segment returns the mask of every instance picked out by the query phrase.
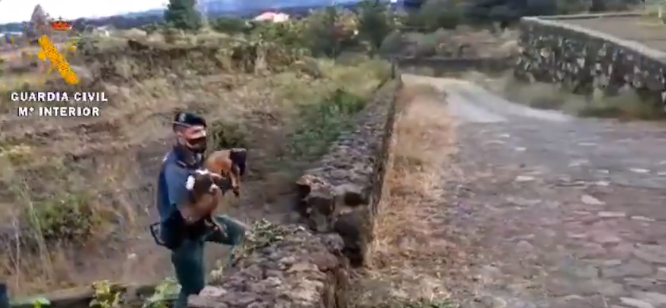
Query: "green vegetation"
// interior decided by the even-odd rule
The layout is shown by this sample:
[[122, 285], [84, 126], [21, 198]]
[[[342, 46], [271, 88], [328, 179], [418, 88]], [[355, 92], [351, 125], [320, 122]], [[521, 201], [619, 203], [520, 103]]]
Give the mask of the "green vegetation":
[[248, 148], [248, 139], [247, 132], [244, 131], [242, 126], [237, 123], [231, 122], [232, 123], [224, 122], [213, 122], [209, 129], [210, 133], [209, 148], [213, 149], [228, 148]]
[[[210, 28], [197, 29], [199, 21], [188, 17], [189, 2], [171, 1], [166, 23], [152, 23], [150, 31], [136, 29], [112, 32], [111, 36], [95, 33], [83, 33], [75, 54], [67, 60], [90, 72], [79, 85], [82, 91], [105, 90], [113, 102], [105, 110], [109, 116], [75, 122], [46, 119], [37, 123], [28, 118], [14, 119], [21, 124], [8, 127], [0, 137], [0, 167], [3, 172], [0, 193], [8, 206], [0, 207], [1, 213], [21, 231], [21, 238], [15, 243], [8, 243], [0, 258], [13, 294], [21, 295], [80, 285], [82, 281], [103, 279], [120, 280], [109, 272], [80, 274], [79, 265], [90, 261], [76, 258], [77, 252], [99, 246], [100, 258], [116, 248], [137, 249], [137, 234], [145, 234], [145, 225], [154, 220], [141, 210], [152, 205], [151, 197], [135, 188], [147, 180], [137, 169], [137, 152], [169, 133], [162, 120], [175, 110], [184, 108], [205, 114], [211, 125], [210, 148], [245, 147], [252, 151], [252, 175], [260, 179], [249, 196], [276, 200], [300, 169], [323, 153], [331, 142], [352, 125], [354, 116], [363, 109], [378, 87], [391, 77], [389, 62], [372, 56], [382, 34], [395, 29], [395, 17], [384, 8], [371, 6], [358, 14], [338, 7], [319, 10], [304, 18], [281, 23], [251, 22], [231, 18], [207, 21]], [[48, 91], [72, 91], [71, 87], [53, 79], [42, 85], [27, 83], [20, 85], [25, 89]], [[96, 308], [103, 308], [116, 302], [104, 284], [98, 284]], [[111, 265], [122, 268], [129, 262], [123, 255]], [[152, 167], [152, 162], [140, 157], [138, 165]], [[0, 100], [0, 107], [9, 107], [11, 102]]]
[[169, 277], [164, 280], [158, 284], [155, 288], [154, 294], [147, 298], [143, 304], [141, 308], [165, 308], [169, 307], [168, 303], [174, 301], [177, 297], [180, 291], [180, 286], [174, 278]]
[[[588, 12], [620, 11], [640, 7], [641, 2], [637, 0], [627, 0], [610, 2], [606, 1], [562, 0], [532, 0], [519, 3], [503, 0], [474, 0], [465, 2], [457, 0], [411, 0], [409, 6], [410, 13], [406, 18], [406, 26], [423, 31], [433, 31], [439, 28], [451, 28], [459, 24], [489, 25], [495, 23], [499, 23], [503, 26], [508, 26], [516, 22], [523, 16], [570, 14]], [[74, 21], [74, 28], [80, 31], [87, 29], [104, 26], [110, 26], [116, 29], [123, 29], [142, 28], [147, 31], [157, 29], [166, 24], [185, 30], [198, 29], [203, 25], [202, 16], [192, 9], [194, 0], [169, 0], [169, 11], [164, 16], [154, 15], [130, 16], [114, 16], [95, 19], [80, 18]], [[214, 16], [205, 16], [211, 28], [221, 32], [225, 32], [234, 27], [234, 33], [245, 29], [246, 24], [244, 19]], [[25, 30], [21, 23], [0, 24], [0, 31], [20, 32]], [[374, 6], [375, 1], [368, 1], [360, 6], [359, 10], [365, 10], [367, 6]], [[299, 14], [308, 9], [303, 8]]]
[[452, 1], [431, 0], [424, 3], [422, 7], [417, 12], [405, 16], [403, 23], [409, 29], [424, 32], [432, 32], [441, 28], [446, 29], [454, 29], [459, 25], [465, 22], [463, 12], [464, 8], [460, 2]]
[[65, 193], [61, 196], [54, 196], [25, 209], [24, 217], [28, 217], [28, 226], [33, 230], [40, 230], [41, 234], [45, 241], [50, 242], [70, 243], [75, 242], [83, 242], [90, 238], [103, 221], [100, 213], [95, 211], [89, 204], [90, 198], [83, 194], [75, 193]]
[[121, 297], [122, 293], [111, 283], [107, 280], [100, 281], [94, 282], [92, 286], [94, 291], [93, 298], [89, 305], [90, 308], [118, 308], [121, 302]]
[[196, 0], [170, 0], [164, 15], [164, 21], [171, 27], [184, 30], [197, 30], [201, 28], [202, 24], [201, 16], [196, 9]]
[[221, 17], [216, 19], [209, 21], [209, 26], [214, 30], [221, 33], [235, 34], [236, 33], [248, 33], [252, 30], [253, 26], [250, 22], [244, 19], [235, 17]]
[[336, 139], [341, 131], [350, 128], [351, 122], [351, 117], [363, 108], [366, 102], [366, 98], [355, 96], [354, 94], [338, 89], [328, 97], [322, 98], [320, 103], [300, 106], [300, 112], [301, 126], [290, 136], [291, 144], [291, 150], [296, 155], [300, 157], [317, 157], [324, 153], [330, 143]]
[[45, 308], [49, 307], [51, 303], [48, 299], [41, 297], [32, 297], [30, 298], [20, 299], [16, 301], [13, 301], [9, 304], [12, 306], [25, 306], [29, 305], [33, 307], [34, 308]]
[[358, 31], [361, 35], [361, 39], [365, 40], [369, 43], [373, 50], [373, 52], [379, 50], [384, 39], [393, 31], [397, 28], [396, 19], [392, 12], [390, 12], [387, 6], [373, 4], [372, 2], [366, 1], [361, 4], [360, 10], [358, 16]]

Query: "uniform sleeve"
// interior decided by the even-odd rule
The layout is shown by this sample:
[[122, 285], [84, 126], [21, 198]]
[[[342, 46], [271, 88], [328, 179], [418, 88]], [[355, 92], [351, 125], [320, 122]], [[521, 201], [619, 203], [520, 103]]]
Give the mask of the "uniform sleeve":
[[165, 180], [167, 188], [168, 199], [170, 204], [180, 209], [184, 205], [187, 203], [188, 198], [188, 191], [186, 187], [187, 179], [189, 175], [187, 171], [174, 165], [170, 165], [165, 168]]

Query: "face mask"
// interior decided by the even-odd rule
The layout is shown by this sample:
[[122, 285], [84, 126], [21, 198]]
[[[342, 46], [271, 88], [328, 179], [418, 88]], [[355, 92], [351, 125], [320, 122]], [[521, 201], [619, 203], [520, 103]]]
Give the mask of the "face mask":
[[207, 139], [204, 135], [203, 137], [192, 139], [187, 140], [187, 147], [191, 150], [196, 153], [203, 153], [206, 151], [207, 147]]

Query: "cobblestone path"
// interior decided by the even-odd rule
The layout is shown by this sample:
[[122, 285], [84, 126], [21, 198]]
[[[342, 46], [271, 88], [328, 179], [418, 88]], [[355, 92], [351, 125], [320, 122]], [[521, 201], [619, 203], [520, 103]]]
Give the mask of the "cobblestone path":
[[437, 209], [448, 227], [445, 237], [465, 251], [467, 267], [474, 275], [450, 274], [445, 283], [464, 308], [488, 307], [531, 308], [633, 307], [638, 308], [666, 307], [666, 126], [655, 123], [628, 123], [574, 118], [554, 112], [536, 110], [510, 103], [472, 84], [463, 81], [406, 76], [406, 82], [424, 82], [434, 84], [448, 94], [447, 103], [458, 124], [457, 135], [459, 149], [455, 163], [456, 175], [444, 178], [446, 204]]

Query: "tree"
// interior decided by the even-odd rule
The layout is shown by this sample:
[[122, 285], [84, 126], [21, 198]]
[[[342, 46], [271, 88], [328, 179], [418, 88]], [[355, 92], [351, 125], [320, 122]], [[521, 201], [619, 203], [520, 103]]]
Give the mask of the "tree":
[[343, 13], [341, 9], [331, 6], [324, 9], [314, 11], [304, 20], [305, 26], [304, 40], [307, 44], [308, 48], [313, 55], [317, 56], [324, 55], [330, 57], [334, 57], [338, 54], [340, 45], [341, 38], [344, 33], [344, 27], [339, 23], [340, 17]]
[[366, 0], [361, 5], [359, 20], [360, 25], [358, 30], [363, 39], [369, 42], [374, 49], [378, 50], [384, 40], [393, 30], [393, 17], [387, 5]]
[[30, 25], [26, 29], [26, 36], [31, 40], [35, 40], [45, 34], [49, 34], [49, 24], [48, 15], [38, 3], [33, 10], [31, 17], [31, 21]]
[[46, 27], [48, 22], [48, 16], [43, 9], [40, 4], [37, 4], [33, 10], [33, 12], [31, 16], [31, 22], [32, 22], [34, 26], [38, 26], [39, 28]]
[[186, 30], [199, 30], [202, 26], [201, 16], [196, 9], [196, 0], [170, 0], [167, 9], [164, 14], [164, 19], [169, 26], [179, 29]]

